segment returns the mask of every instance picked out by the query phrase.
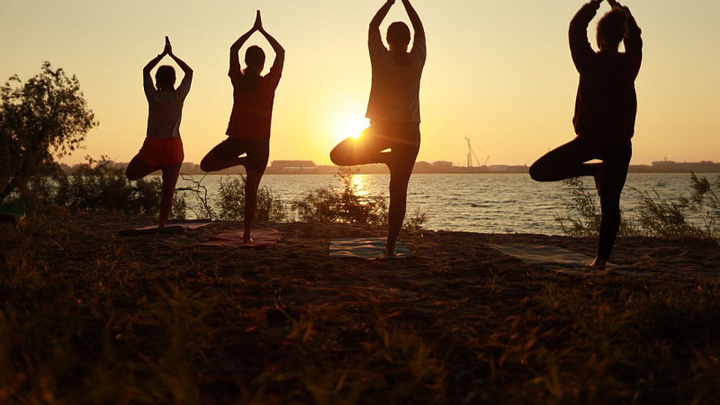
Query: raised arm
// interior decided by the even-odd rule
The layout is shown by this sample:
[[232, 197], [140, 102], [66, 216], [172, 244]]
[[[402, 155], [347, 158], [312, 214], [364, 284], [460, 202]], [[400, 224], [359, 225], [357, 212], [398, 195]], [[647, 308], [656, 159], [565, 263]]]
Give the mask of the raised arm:
[[260, 11], [257, 12], [256, 23], [255, 28], [265, 37], [270, 44], [276, 54], [275, 60], [272, 69], [274, 70], [278, 70], [278, 73], [282, 71], [284, 65], [285, 55], [285, 50], [277, 40], [264, 29], [260, 15]]
[[[169, 49], [168, 56], [169, 56], [174, 60], [183, 71], [186, 76], [192, 76], [193, 72], [193, 69], [182, 60], [173, 53], [172, 48]], [[166, 36], [166, 39], [169, 46], [169, 39], [168, 40]]]
[[148, 63], [143, 69], [143, 81], [144, 91], [147, 93], [155, 90], [151, 75], [152, 71], [164, 57], [164, 56], [168, 54], [169, 49], [167, 37], [166, 38], [166, 43], [163, 52], [148, 62]]
[[228, 73], [231, 77], [233, 72], [238, 72], [242, 70], [239, 59], [239, 52], [242, 47], [249, 38], [257, 29], [257, 27], [259, 15], [259, 11], [258, 11], [255, 24], [251, 29], [240, 37], [231, 45], [230, 50], [230, 56], [229, 71]]
[[426, 40], [424, 28], [420, 18], [413, 6], [411, 5], [409, 0], [401, 0], [404, 6], [413, 27], [414, 32], [413, 49], [417, 46], [425, 46]]
[[190, 85], [192, 81], [193, 75], [193, 69], [188, 65], [181, 59], [174, 54], [173, 50], [168, 37], [166, 35], [166, 45], [167, 55], [171, 57], [178, 65], [182, 69], [184, 74], [183, 79], [178, 89], [182, 89], [186, 92], [189, 91]]
[[602, 0], [591, 0], [590, 2], [582, 6], [572, 19], [569, 30], [569, 39], [571, 52], [574, 63], [578, 71], [582, 74], [585, 72], [585, 68], [595, 54], [588, 40], [587, 29], [590, 22], [595, 16]]
[[623, 6], [615, 2], [616, 5], [623, 8], [627, 14], [628, 19], [627, 22], [627, 31], [624, 40], [625, 49], [626, 53], [632, 57], [633, 68], [633, 72], [635, 76], [638, 74], [642, 59], [642, 52], [643, 42], [641, 36], [642, 32], [628, 7]]
[[368, 43], [370, 48], [376, 47], [380, 47], [384, 48], [380, 31], [380, 25], [387, 15], [389, 11], [394, 4], [396, 0], [386, 0], [385, 4], [379, 9], [371, 21], [369, 26]]

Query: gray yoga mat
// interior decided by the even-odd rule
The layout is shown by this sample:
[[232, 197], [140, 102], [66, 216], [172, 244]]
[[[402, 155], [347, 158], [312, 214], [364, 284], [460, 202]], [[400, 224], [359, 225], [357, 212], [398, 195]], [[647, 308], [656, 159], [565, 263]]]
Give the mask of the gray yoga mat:
[[627, 276], [638, 276], [645, 277], [652, 276], [652, 274], [641, 271], [638, 267], [626, 265], [618, 265], [608, 262], [605, 271], [595, 270], [591, 270], [585, 266], [592, 261], [592, 257], [563, 248], [551, 246], [534, 244], [490, 244], [488, 246], [501, 252], [506, 255], [514, 257], [525, 262], [534, 264], [546, 269], [555, 271], [562, 274], [575, 275], [584, 275], [588, 276], [613, 274]]
[[[329, 256], [332, 258], [358, 258], [368, 260], [375, 260], [380, 258], [384, 252], [386, 242], [386, 238], [343, 238], [339, 239], [332, 239], [329, 248]], [[412, 257], [410, 250], [403, 244], [398, 242], [396, 246], [396, 257], [384, 258], [382, 259], [400, 259]]]

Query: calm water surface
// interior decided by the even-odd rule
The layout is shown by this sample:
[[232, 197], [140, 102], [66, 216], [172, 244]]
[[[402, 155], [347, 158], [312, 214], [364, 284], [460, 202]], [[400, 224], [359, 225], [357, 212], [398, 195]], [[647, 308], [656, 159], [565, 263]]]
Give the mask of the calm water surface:
[[[570, 192], [563, 182], [543, 183], [534, 182], [527, 174], [418, 174], [411, 177], [408, 199], [408, 213], [412, 214], [417, 209], [427, 214], [426, 229], [497, 233], [525, 233], [562, 234], [554, 217], [568, 215], [564, 204], [570, 199]], [[629, 174], [621, 205], [625, 215], [631, 215], [638, 210], [640, 202], [640, 191], [656, 190], [663, 199], [673, 200], [682, 195], [690, 195], [690, 174]], [[315, 189], [328, 186], [341, 187], [340, 181], [332, 175], [268, 175], [263, 178], [261, 185], [270, 188], [275, 196], [287, 204], [303, 197]], [[360, 193], [367, 196], [380, 196], [388, 198], [389, 175], [354, 175], [354, 181]], [[202, 182], [208, 188], [210, 199], [216, 195], [220, 180], [234, 177], [209, 175]], [[586, 187], [593, 187], [591, 177], [585, 180]], [[182, 187], [190, 183], [181, 179], [177, 187]], [[193, 176], [197, 181], [202, 176]]]

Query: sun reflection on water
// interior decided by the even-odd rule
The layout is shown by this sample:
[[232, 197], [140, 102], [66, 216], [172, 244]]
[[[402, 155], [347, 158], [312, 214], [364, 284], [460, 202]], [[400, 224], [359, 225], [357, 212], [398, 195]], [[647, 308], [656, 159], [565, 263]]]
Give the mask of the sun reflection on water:
[[367, 197], [370, 193], [367, 186], [367, 182], [364, 175], [356, 174], [352, 174], [352, 184], [356, 191], [356, 195], [363, 197]]

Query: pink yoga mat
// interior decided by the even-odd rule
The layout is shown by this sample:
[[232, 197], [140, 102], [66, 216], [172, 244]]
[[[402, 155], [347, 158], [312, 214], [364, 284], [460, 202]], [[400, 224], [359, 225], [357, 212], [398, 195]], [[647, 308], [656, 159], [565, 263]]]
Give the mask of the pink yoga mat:
[[196, 230], [211, 224], [211, 220], [202, 219], [200, 220], [190, 220], [180, 221], [176, 220], [170, 221], [166, 224], [165, 228], [158, 228], [158, 225], [153, 225], [135, 228], [130, 230], [123, 230], [118, 233], [122, 236], [136, 236], [160, 233], [167, 234], [180, 234], [188, 231], [189, 230]]

